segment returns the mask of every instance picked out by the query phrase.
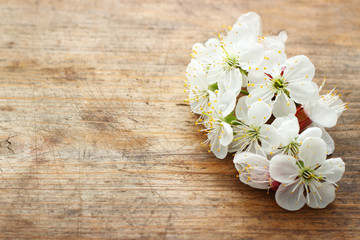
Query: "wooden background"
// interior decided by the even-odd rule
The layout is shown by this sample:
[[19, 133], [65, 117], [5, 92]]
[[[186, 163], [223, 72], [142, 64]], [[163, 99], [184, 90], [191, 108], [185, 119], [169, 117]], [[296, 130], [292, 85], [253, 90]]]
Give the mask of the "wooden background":
[[[19, 239], [106, 239], [342, 239], [360, 239], [360, 173], [360, 120], [360, 18], [360, 4], [359, 0], [259, 1], [158, 1], [79, 1], [24, 1], [0, 1], [0, 238]], [[241, 14], [251, 10], [256, 11], [262, 16], [265, 34], [276, 34], [282, 30], [288, 30], [287, 55], [306, 54], [317, 67], [315, 82], [320, 83], [324, 75], [328, 80], [327, 91], [335, 84], [350, 108], [340, 119], [337, 126], [329, 131], [336, 141], [335, 157], [341, 156], [346, 163], [346, 171], [334, 202], [324, 210], [315, 210], [305, 207], [297, 212], [288, 212], [277, 206], [273, 193], [252, 189], [239, 182], [230, 156], [224, 160], [218, 160], [199, 144], [206, 139], [196, 131], [200, 128], [194, 125], [195, 117], [189, 113], [189, 107], [183, 104], [185, 69], [190, 59], [191, 47], [194, 42], [203, 42], [221, 30], [223, 24], [232, 25]]]

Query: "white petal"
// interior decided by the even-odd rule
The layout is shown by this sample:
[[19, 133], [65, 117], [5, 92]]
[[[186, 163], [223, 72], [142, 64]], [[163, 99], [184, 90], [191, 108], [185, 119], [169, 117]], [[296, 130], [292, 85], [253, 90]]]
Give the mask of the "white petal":
[[[204, 98], [200, 98], [199, 101], [191, 101], [190, 103], [190, 107], [193, 112], [201, 115], [203, 111], [206, 111], [208, 107], [208, 105], [207, 105], [209, 101], [208, 97], [202, 97]], [[192, 95], [188, 97], [193, 99], [194, 95]], [[204, 110], [201, 110], [202, 109]]]
[[334, 186], [330, 183], [326, 182], [320, 185], [322, 186], [319, 188], [314, 188], [316, 187], [310, 188], [314, 191], [307, 194], [309, 194], [309, 199], [310, 203], [308, 205], [313, 208], [324, 208], [335, 199], [335, 190]]
[[303, 142], [306, 138], [310, 137], [314, 137], [321, 138], [322, 134], [322, 132], [320, 128], [316, 127], [312, 127], [305, 129], [299, 136], [298, 141]]
[[263, 150], [268, 154], [275, 151], [279, 146], [281, 142], [281, 137], [280, 133], [277, 129], [270, 125], [266, 124], [265, 123], [262, 127], [261, 125], [260, 134], [260, 139], [262, 146]]
[[194, 90], [207, 90], [208, 86], [208, 82], [206, 78], [205, 77], [205, 70], [203, 66], [202, 66], [200, 62], [194, 59], [191, 59], [191, 62], [188, 64], [186, 72], [187, 73], [187, 77], [191, 86], [191, 88], [197, 88]]
[[221, 112], [221, 115], [224, 117], [228, 116], [234, 109], [235, 107], [236, 101], [236, 97], [234, 93], [232, 92], [226, 92], [224, 93], [220, 93], [219, 92], [217, 101], [219, 107], [218, 107]]
[[243, 152], [245, 153], [236, 154], [233, 161], [237, 170], [239, 171], [239, 177], [242, 182], [252, 187], [260, 189], [269, 189], [269, 181], [270, 177], [269, 172], [269, 161], [262, 156], [252, 153]]
[[240, 53], [248, 48], [247, 47], [252, 47], [252, 44], [257, 42], [257, 36], [256, 30], [246, 25], [234, 25], [233, 29], [227, 33], [227, 35], [225, 41], [227, 46], [231, 49], [235, 50], [236, 55], [240, 50]]
[[[293, 183], [289, 185], [283, 186], [285, 185], [281, 184], [276, 192], [275, 198], [278, 205], [283, 208], [290, 211], [294, 211], [298, 210], [304, 206], [305, 202], [305, 198], [303, 194], [303, 186], [301, 185], [296, 185], [298, 184], [300, 180], [299, 179]], [[297, 188], [294, 190], [295, 186]]]
[[209, 49], [214, 50], [213, 48], [217, 48], [217, 46], [220, 46], [220, 41], [216, 38], [211, 38], [205, 43], [205, 47], [207, 48], [211, 48]]
[[292, 183], [299, 174], [299, 169], [296, 165], [296, 159], [291, 156], [285, 155], [280, 154], [273, 157], [270, 162], [270, 174], [273, 179], [281, 183]]
[[249, 84], [247, 87], [247, 89], [249, 93], [258, 88], [262, 85], [262, 88], [264, 88], [264, 87], [267, 82], [267, 80], [263, 79], [266, 77], [263, 71], [258, 68], [257, 69], [259, 70], [252, 70], [248, 72], [248, 77], [247, 77]]
[[221, 111], [219, 107], [219, 103], [218, 99], [219, 95], [217, 95], [213, 92], [209, 91], [209, 99], [210, 105], [208, 109], [209, 110], [208, 113], [212, 112], [211, 113], [212, 117], [219, 118], [219, 119], [223, 117], [221, 113]]
[[273, 106], [273, 113], [275, 117], [279, 117], [286, 116], [289, 114], [295, 114], [296, 112], [296, 107], [293, 101], [287, 97], [285, 93], [281, 93], [280, 96], [277, 97]]
[[247, 70], [252, 69], [259, 65], [262, 61], [264, 58], [264, 47], [263, 45], [258, 43], [253, 43], [255, 44], [250, 44], [246, 46], [246, 48], [245, 49], [243, 44], [242, 48], [243, 48], [239, 55], [239, 63], [242, 69]]
[[226, 146], [230, 144], [232, 142], [233, 138], [233, 130], [231, 126], [227, 123], [226, 122], [222, 122], [223, 126], [223, 130], [224, 132], [221, 136], [220, 143], [221, 145]]
[[271, 115], [271, 107], [267, 104], [263, 102], [259, 101], [250, 105], [248, 112], [248, 118], [250, 123], [256, 126], [259, 126], [267, 122]]
[[335, 146], [334, 141], [330, 135], [324, 128], [320, 128], [322, 131], [322, 137], [321, 137], [325, 142], [327, 145], [327, 154], [329, 155], [333, 153], [335, 149]]
[[192, 47], [192, 49], [193, 53], [192, 53], [194, 57], [202, 63], [208, 64], [209, 62], [209, 58], [206, 54], [206, 49], [204, 45], [200, 43], [195, 43]]
[[310, 137], [306, 139], [305, 139], [301, 146], [299, 150], [299, 158], [304, 161], [306, 167], [312, 167], [318, 164], [322, 164], [325, 160], [327, 151], [326, 144], [321, 138]]
[[274, 77], [275, 77], [281, 73], [281, 69], [287, 59], [287, 57], [284, 51], [282, 51], [277, 48], [278, 49], [274, 49], [265, 51], [265, 54], [266, 60], [263, 61], [267, 64], [261, 67], [266, 67], [266, 70], [264, 70], [265, 72], [270, 74]]
[[266, 103], [270, 103], [272, 98], [273, 98], [274, 94], [269, 88], [265, 87], [261, 88], [257, 88], [251, 91], [250, 92], [246, 100], [247, 105], [249, 106], [254, 103], [260, 100]]
[[291, 82], [287, 87], [290, 93], [290, 97], [296, 102], [301, 104], [305, 104], [309, 102], [318, 92], [318, 88], [316, 84], [314, 82], [302, 81], [298, 81], [294, 82]]
[[[281, 31], [278, 36], [273, 36], [265, 37], [262, 43], [265, 47], [267, 49], [276, 49], [277, 51], [279, 50], [283, 52], [285, 51], [285, 43], [287, 39], [287, 34], [285, 31]], [[285, 58], [284, 62], [286, 60]]]
[[298, 121], [294, 114], [290, 114], [288, 115], [283, 117], [279, 117], [274, 120], [271, 125], [277, 129], [281, 134], [281, 139], [282, 139], [281, 143], [284, 147], [285, 146], [289, 144], [297, 137], [298, 137], [298, 133], [300, 129]]
[[248, 97], [241, 97], [238, 101], [237, 106], [236, 104], [235, 114], [237, 118], [237, 119], [243, 122], [248, 123], [248, 107], [246, 103], [246, 98]]
[[[248, 76], [242, 73], [241, 72], [242, 80], [242, 87], [246, 88], [249, 80], [248, 81]], [[237, 93], [237, 94], [238, 95], [240, 92]]]
[[226, 157], [228, 148], [229, 147], [221, 145], [218, 138], [216, 139], [213, 140], [215, 141], [211, 141], [211, 150], [217, 158], [222, 159], [224, 159]]
[[335, 148], [334, 140], [332, 138], [329, 134], [323, 127], [318, 124], [314, 122], [309, 125], [311, 127], [317, 127], [321, 129], [322, 133], [321, 137], [325, 142], [327, 146], [327, 154], [329, 155], [333, 153]]
[[238, 26], [240, 22], [241, 25], [247, 25], [249, 28], [254, 29], [255, 29], [257, 36], [260, 36], [262, 31], [262, 25], [260, 16], [257, 13], [253, 12], [249, 12], [245, 14], [243, 14], [238, 18], [237, 23], [233, 26]]
[[345, 164], [341, 158], [332, 158], [323, 162], [320, 167], [316, 170], [316, 174], [320, 175], [321, 176], [325, 176], [327, 181], [334, 183], [340, 180], [342, 177], [345, 170]]
[[319, 102], [319, 103], [314, 104], [306, 106], [306, 111], [311, 120], [316, 123], [324, 127], [330, 128], [335, 126], [337, 122], [338, 116], [336, 112], [337, 111], [332, 110], [327, 106], [324, 104]]
[[302, 55], [300, 55], [288, 59], [285, 63], [286, 67], [287, 67], [284, 72], [284, 76], [286, 80], [286, 81], [290, 82], [291, 81], [298, 81], [303, 80], [308, 81], [310, 82], [314, 76], [315, 72], [315, 67], [307, 57]]
[[226, 72], [224, 79], [222, 81], [225, 91], [230, 91], [238, 95], [241, 89], [243, 80], [242, 79], [242, 75], [239, 70], [240, 69], [234, 68]]

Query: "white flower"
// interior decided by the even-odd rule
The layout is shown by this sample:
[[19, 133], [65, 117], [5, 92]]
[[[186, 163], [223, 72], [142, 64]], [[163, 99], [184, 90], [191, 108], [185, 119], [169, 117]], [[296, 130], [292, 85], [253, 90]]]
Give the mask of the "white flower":
[[[318, 95], [314, 98], [307, 104], [303, 106], [306, 113], [313, 122], [323, 127], [330, 128], [335, 126], [339, 117], [340, 117], [343, 111], [347, 109], [347, 103], [344, 103], [340, 98], [341, 94], [337, 95], [335, 88], [328, 92], [324, 95]], [[320, 86], [319, 93], [325, 83], [325, 80]]]
[[190, 107], [193, 113], [202, 114], [202, 112], [208, 110], [209, 94], [210, 90], [209, 89], [209, 84], [208, 79], [204, 76], [206, 75], [205, 70], [201, 64], [201, 63], [194, 59], [193, 58], [187, 67], [186, 74], [188, 81], [185, 85], [188, 86], [189, 98], [185, 100], [185, 101], [190, 103]]
[[263, 156], [252, 153], [240, 153], [235, 155], [234, 161], [235, 167], [239, 173], [239, 177], [240, 181], [254, 188], [263, 189], [269, 189], [271, 185], [272, 181], [269, 171], [269, 161]]
[[335, 199], [335, 190], [336, 182], [340, 180], [345, 170], [345, 165], [341, 158], [334, 158], [326, 160], [326, 144], [322, 139], [309, 137], [303, 143], [299, 151], [299, 159], [297, 160], [293, 157], [280, 154], [273, 157], [270, 162], [270, 174], [273, 179], [281, 183], [275, 195], [277, 204], [285, 209], [292, 211], [300, 209], [306, 203], [313, 208], [324, 208]]
[[306, 56], [296, 56], [286, 60], [286, 55], [279, 51], [278, 52], [270, 51], [260, 66], [249, 72], [248, 78], [249, 80], [248, 88], [250, 92], [247, 101], [247, 106], [259, 100], [269, 103], [273, 105], [273, 113], [275, 117], [285, 116], [291, 113], [295, 114], [296, 110], [295, 102], [301, 104], [305, 104], [316, 94], [318, 89], [316, 84], [311, 81], [315, 73], [315, 69], [313, 65]]
[[206, 144], [210, 141], [210, 146], [211, 150], [217, 158], [222, 159], [227, 155], [228, 149], [228, 145], [232, 142], [233, 138], [233, 130], [230, 124], [226, 122], [226, 118], [233, 110], [235, 106], [236, 100], [235, 95], [231, 92], [227, 92], [223, 94], [218, 93], [217, 97], [213, 92], [210, 92], [210, 101], [208, 104], [210, 109], [206, 112], [203, 112], [204, 116], [204, 120], [200, 121], [204, 125], [205, 129], [201, 130], [207, 133], [208, 139], [203, 143]]
[[238, 19], [236, 24], [235, 25], [239, 23], [247, 26], [255, 30], [257, 34], [258, 38], [258, 42], [259, 42], [264, 45], [266, 51], [267, 50], [276, 49], [278, 50], [285, 51], [285, 43], [287, 39], [287, 33], [284, 31], [280, 32], [278, 36], [263, 36], [262, 31], [262, 24], [260, 16], [257, 13], [253, 12], [248, 12], [248, 13], [241, 15]]
[[218, 83], [219, 89], [223, 91], [231, 91], [238, 95], [242, 86], [246, 86], [247, 82], [242, 75], [248, 70], [257, 66], [263, 58], [263, 54], [264, 48], [262, 44], [258, 43], [256, 31], [244, 24], [238, 23], [228, 32], [226, 36], [219, 34], [220, 40], [215, 38], [210, 39], [203, 45], [198, 43], [193, 46], [193, 56], [207, 67], [207, 76], [209, 79], [211, 84]]
[[320, 138], [322, 134], [321, 128], [313, 127], [307, 129], [300, 134], [299, 135], [300, 128], [298, 120], [293, 114], [287, 115], [289, 116], [276, 118], [271, 125], [277, 129], [280, 133], [281, 141], [281, 145], [276, 153], [281, 152], [282, 154], [289, 155], [296, 157], [298, 153], [300, 147], [305, 139], [309, 137], [316, 137]]
[[[340, 98], [341, 94], [337, 95], [335, 88], [329, 91], [324, 95], [317, 94], [308, 104], [303, 105], [304, 110], [306, 114], [312, 122], [309, 127], [318, 127], [322, 130], [323, 134], [322, 133], [322, 138], [327, 144], [328, 154], [332, 154], [335, 148], [334, 142], [331, 136], [327, 132], [324, 128], [330, 128], [335, 126], [339, 117], [341, 116], [342, 112], [348, 108], [347, 103], [344, 103]], [[320, 92], [325, 83], [325, 79], [319, 88], [319, 92]]]
[[265, 124], [271, 116], [271, 109], [269, 105], [259, 101], [255, 103], [248, 107], [245, 102], [246, 97], [240, 98], [236, 107], [235, 112], [239, 125], [234, 125], [234, 141], [231, 145], [232, 151], [237, 151], [238, 154], [243, 151], [247, 151], [259, 154], [266, 157], [266, 154], [272, 154], [273, 151], [277, 149], [280, 144], [280, 137], [278, 131], [272, 126], [268, 124]]

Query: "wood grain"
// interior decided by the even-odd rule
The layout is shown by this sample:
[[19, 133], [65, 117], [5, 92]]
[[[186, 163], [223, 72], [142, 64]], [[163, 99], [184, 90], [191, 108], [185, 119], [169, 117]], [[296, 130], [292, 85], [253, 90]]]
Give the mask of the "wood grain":
[[[157, 0], [109, 1], [16, 1], [0, 1], [0, 226], [0, 238], [5, 239], [279, 239], [359, 239], [360, 229], [360, 163], [360, 93], [360, 4], [358, 0], [346, 1], [339, 0], [257, 1], [234, 0], [216, 1], [161, 1]], [[315, 210], [305, 207], [297, 212], [288, 212], [278, 207], [272, 194], [250, 188], [239, 182], [230, 156], [224, 160], [218, 160], [199, 144], [206, 139], [196, 131], [200, 128], [194, 125], [195, 117], [189, 113], [189, 107], [183, 104], [184, 94], [183, 82], [192, 44], [196, 42], [203, 42], [221, 30], [223, 24], [232, 25], [241, 14], [251, 10], [258, 12], [263, 18], [265, 34], [276, 34], [282, 30], [288, 31], [287, 56], [303, 54], [308, 56], [317, 68], [315, 81], [319, 83], [325, 75], [329, 84], [324, 88], [329, 91], [334, 83], [350, 108], [341, 117], [337, 126], [329, 131], [336, 143], [334, 157], [341, 156], [346, 163], [346, 171], [334, 202], [325, 210]]]

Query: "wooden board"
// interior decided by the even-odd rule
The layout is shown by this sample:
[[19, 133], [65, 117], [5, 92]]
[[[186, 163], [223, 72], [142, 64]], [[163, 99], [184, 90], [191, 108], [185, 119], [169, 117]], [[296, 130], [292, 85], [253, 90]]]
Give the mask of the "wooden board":
[[[359, 0], [285, 1], [229, 1], [158, 1], [79, 1], [5, 1], [0, 2], [0, 211], [0, 238], [19, 239], [263, 239], [359, 239], [360, 229], [360, 162], [360, 111], [360, 4]], [[335, 157], [341, 156], [346, 163], [346, 171], [334, 202], [324, 210], [314, 210], [307, 207], [297, 212], [288, 212], [277, 206], [273, 193], [252, 189], [239, 182], [230, 156], [224, 160], [218, 160], [199, 144], [206, 139], [196, 131], [200, 128], [194, 125], [195, 117], [189, 113], [189, 107], [183, 104], [185, 71], [193, 43], [205, 41], [221, 30], [223, 24], [232, 25], [241, 14], [251, 10], [256, 11], [262, 16], [264, 33], [276, 34], [282, 30], [288, 31], [287, 56], [303, 54], [308, 56], [317, 68], [315, 82], [320, 83], [324, 75], [328, 80], [327, 91], [335, 84], [350, 108], [340, 119], [337, 126], [329, 131], [336, 141]]]

